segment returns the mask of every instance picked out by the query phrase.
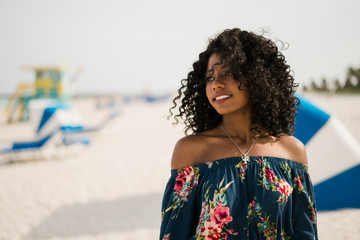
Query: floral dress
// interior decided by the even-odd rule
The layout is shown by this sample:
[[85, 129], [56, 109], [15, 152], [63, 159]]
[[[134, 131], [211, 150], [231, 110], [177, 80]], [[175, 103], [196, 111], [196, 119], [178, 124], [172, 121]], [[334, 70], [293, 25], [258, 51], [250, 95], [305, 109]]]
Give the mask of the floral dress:
[[312, 239], [318, 239], [317, 231], [315, 202], [313, 188], [306, 165], [291, 160], [274, 157], [262, 157], [250, 156], [250, 161], [246, 164], [238, 157], [231, 157], [187, 167], [171, 171], [171, 176], [168, 182], [164, 193], [162, 205], [162, 220], [160, 234], [160, 240], [168, 239], [177, 240], [198, 239], [196, 240], [209, 239], [256, 239], [299, 239], [303, 240]]

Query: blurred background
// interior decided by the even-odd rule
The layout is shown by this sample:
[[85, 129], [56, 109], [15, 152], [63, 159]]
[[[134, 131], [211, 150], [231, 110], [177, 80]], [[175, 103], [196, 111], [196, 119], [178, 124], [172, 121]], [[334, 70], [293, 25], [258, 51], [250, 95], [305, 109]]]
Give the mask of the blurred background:
[[[61, 1], [47, 0], [1, 0], [0, 5], [0, 235], [1, 240], [34, 239], [158, 239], [162, 193], [170, 173], [169, 168], [173, 146], [182, 135], [183, 126], [174, 127], [166, 117], [181, 80], [185, 78], [198, 54], [204, 50], [210, 38], [227, 28], [235, 27], [261, 34], [275, 41], [283, 41], [287, 49], [282, 51], [295, 74], [295, 80], [300, 84], [298, 92], [319, 110], [341, 122], [339, 139], [350, 139], [352, 143], [331, 147], [331, 137], [321, 144], [339, 153], [352, 152], [351, 158], [344, 166], [318, 177], [314, 171], [315, 184], [321, 183], [350, 169], [358, 176], [360, 129], [360, 33], [359, 2], [354, 0], [336, 1], [304, 1], [292, 3], [283, 0], [269, 1], [165, 1], [65, 0]], [[356, 203], [330, 205], [318, 213], [320, 239], [357, 239], [360, 234], [360, 214], [358, 198], [352, 200]], [[311, 159], [312, 150], [310, 149], [310, 168], [319, 170], [326, 160]], [[360, 192], [358, 185], [352, 192]]]

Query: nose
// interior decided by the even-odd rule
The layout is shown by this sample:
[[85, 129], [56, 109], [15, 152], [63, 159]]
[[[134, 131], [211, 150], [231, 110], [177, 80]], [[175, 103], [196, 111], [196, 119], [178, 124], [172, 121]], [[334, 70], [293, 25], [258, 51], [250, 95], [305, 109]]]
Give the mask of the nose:
[[212, 84], [212, 89], [215, 90], [222, 88], [222, 89], [225, 88], [225, 84], [222, 78], [218, 76], [214, 79], [214, 80]]

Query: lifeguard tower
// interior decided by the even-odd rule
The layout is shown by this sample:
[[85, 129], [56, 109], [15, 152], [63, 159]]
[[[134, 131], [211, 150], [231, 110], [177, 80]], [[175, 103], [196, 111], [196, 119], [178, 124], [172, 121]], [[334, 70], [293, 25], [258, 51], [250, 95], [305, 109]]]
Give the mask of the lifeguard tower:
[[32, 84], [20, 83], [15, 92], [10, 98], [6, 108], [7, 122], [9, 123], [17, 121], [25, 121], [29, 119], [29, 101], [36, 99], [50, 99], [62, 102], [70, 102], [71, 98], [71, 80], [68, 66], [24, 66], [22, 70], [29, 70], [35, 72], [35, 82]]
[[70, 77], [68, 72], [68, 68], [64, 66], [56, 66], [54, 67], [29, 67], [24, 69], [34, 70], [35, 74], [35, 94], [34, 98], [47, 98], [63, 100], [69, 100], [70, 96]]

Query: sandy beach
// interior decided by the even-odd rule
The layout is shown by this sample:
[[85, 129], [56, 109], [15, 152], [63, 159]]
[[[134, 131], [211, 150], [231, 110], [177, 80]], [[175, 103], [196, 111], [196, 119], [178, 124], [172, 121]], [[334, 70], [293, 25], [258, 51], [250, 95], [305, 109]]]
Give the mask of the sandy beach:
[[[121, 106], [121, 114], [98, 132], [89, 135], [92, 141], [90, 146], [82, 147], [67, 153], [65, 148], [63, 155], [43, 160], [19, 162], [0, 165], [0, 240], [91, 240], [97, 239], [106, 240], [158, 239], [160, 220], [160, 207], [163, 190], [170, 175], [170, 160], [174, 144], [182, 135], [183, 126], [174, 127], [166, 118], [171, 101], [151, 104], [142, 102], [136, 102]], [[318, 224], [319, 238], [328, 240], [343, 239], [356, 240], [360, 238], [360, 209], [344, 209], [336, 211], [318, 213]], [[347, 110], [352, 106], [360, 106], [360, 96], [348, 95], [335, 96], [308, 94], [306, 97], [328, 112], [337, 116], [360, 143], [360, 110]], [[20, 123], [9, 125], [5, 123], [4, 113], [2, 111], [0, 121], [0, 145], [3, 146], [16, 140], [32, 139], [35, 128], [29, 123]], [[97, 123], [107, 114], [106, 109], [96, 110], [94, 99], [77, 99], [74, 104], [89, 125]]]

